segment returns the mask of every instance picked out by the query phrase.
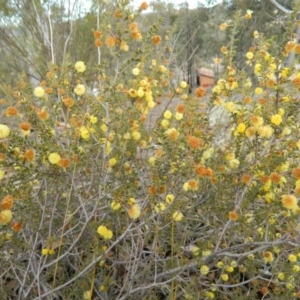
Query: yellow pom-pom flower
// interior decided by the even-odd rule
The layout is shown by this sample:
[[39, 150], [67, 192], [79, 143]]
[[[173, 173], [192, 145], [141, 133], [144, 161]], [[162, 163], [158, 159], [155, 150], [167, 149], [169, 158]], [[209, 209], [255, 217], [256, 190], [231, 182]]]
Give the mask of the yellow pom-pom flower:
[[138, 76], [140, 72], [139, 68], [135, 68], [132, 70], [132, 74], [136, 76]]
[[184, 89], [185, 88], [186, 88], [188, 84], [186, 83], [188, 82], [182, 81], [181, 80], [180, 87]]
[[155, 212], [158, 213], [164, 211], [166, 208], [165, 204], [162, 202], [160, 202], [156, 204], [154, 208]]
[[111, 203], [111, 208], [114, 210], [119, 210], [121, 208], [121, 204], [115, 200], [114, 199]]
[[128, 214], [131, 219], [135, 219], [134, 220], [139, 218], [141, 214], [141, 208], [139, 204], [135, 204], [131, 206], [128, 210]]
[[228, 103], [227, 101], [224, 105], [225, 109], [230, 112], [234, 112], [236, 110], [236, 106], [235, 106], [234, 102], [230, 101]]
[[113, 158], [109, 159], [108, 163], [110, 167], [114, 167], [117, 163], [117, 162], [116, 158]]
[[78, 73], [82, 73], [86, 70], [86, 66], [84, 62], [82, 61], [77, 61], [74, 66], [76, 70]]
[[246, 58], [249, 60], [253, 59], [253, 55], [254, 56], [252, 52], [247, 52], [246, 54]]
[[0, 139], [3, 139], [8, 137], [10, 133], [10, 130], [8, 126], [4, 124], [0, 124]]
[[261, 95], [263, 93], [263, 89], [259, 87], [257, 87], [254, 92], [256, 95]]
[[297, 209], [298, 207], [298, 203], [297, 198], [293, 195], [283, 195], [282, 198], [282, 203], [285, 208], [290, 209]]
[[288, 256], [288, 260], [291, 262], [296, 262], [297, 260], [297, 256], [293, 254], [291, 254]]
[[61, 157], [58, 153], [54, 152], [52, 153], [48, 156], [49, 163], [50, 162], [52, 164], [58, 164], [60, 162], [61, 158]]
[[276, 114], [272, 116], [271, 119], [271, 123], [277, 126], [279, 126], [282, 122], [282, 118], [280, 114]]
[[90, 123], [94, 125], [95, 124], [98, 122], [98, 118], [95, 116], [93, 115], [89, 117], [89, 119]]
[[244, 133], [246, 129], [246, 125], [243, 123], [239, 123], [239, 124], [236, 129], [237, 133], [240, 134]]
[[161, 122], [161, 126], [164, 128], [167, 128], [169, 125], [169, 121], [165, 119], [164, 118]]
[[4, 178], [5, 174], [5, 173], [1, 168], [0, 170], [0, 181]]
[[12, 214], [11, 210], [5, 209], [7, 210], [2, 210], [0, 213], [0, 224], [8, 224], [12, 219]]
[[86, 91], [86, 87], [82, 84], [77, 84], [75, 88], [74, 89], [74, 93], [79, 96], [80, 96], [84, 95]]
[[181, 221], [183, 218], [183, 214], [179, 211], [175, 211], [172, 215], [172, 219], [177, 222]]
[[200, 273], [203, 275], [207, 275], [208, 274], [210, 270], [208, 266], [206, 265], [202, 265], [200, 269]]
[[137, 131], [134, 131], [132, 134], [132, 138], [135, 140], [139, 140], [141, 137], [141, 133]]
[[106, 227], [107, 226], [101, 225], [100, 225], [97, 230], [98, 234], [106, 240], [110, 240], [113, 236], [113, 232]]
[[271, 262], [272, 262], [274, 261], [274, 257], [272, 253], [272, 252], [267, 251], [265, 252], [264, 252], [263, 256], [264, 260], [266, 263]]
[[167, 119], [171, 119], [172, 115], [172, 112], [168, 110], [167, 109], [164, 113], [164, 118]]
[[84, 126], [83, 125], [80, 129], [80, 135], [82, 139], [87, 140], [90, 138], [90, 131]]
[[228, 274], [225, 273], [221, 275], [221, 279], [224, 281], [228, 281], [229, 277]]
[[41, 98], [45, 95], [45, 91], [43, 87], [38, 86], [38, 87], [35, 88], [33, 93], [35, 97], [36, 96], [37, 98]]
[[171, 204], [174, 200], [174, 195], [172, 194], [167, 194], [165, 200], [168, 204]]

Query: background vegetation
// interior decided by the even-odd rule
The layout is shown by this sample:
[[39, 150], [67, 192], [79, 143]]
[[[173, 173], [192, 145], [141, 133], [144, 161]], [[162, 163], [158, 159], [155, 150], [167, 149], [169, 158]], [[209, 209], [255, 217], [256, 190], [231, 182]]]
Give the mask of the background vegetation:
[[[296, 0], [291, 7], [287, 1], [228, 1], [210, 8], [202, 6], [191, 11], [186, 3], [178, 8], [162, 2], [142, 3], [135, 9], [126, 1], [94, 1], [86, 11], [81, 2], [33, 1], [1, 1], [0, 44], [3, 58], [1, 62], [0, 137], [0, 294], [3, 299], [170, 299], [300, 299], [299, 228], [300, 163], [299, 102], [300, 73], [296, 67], [300, 52], [298, 15], [300, 3]], [[210, 92], [201, 87], [190, 87], [184, 79], [188, 73], [202, 66], [214, 67], [222, 64], [223, 68]]]

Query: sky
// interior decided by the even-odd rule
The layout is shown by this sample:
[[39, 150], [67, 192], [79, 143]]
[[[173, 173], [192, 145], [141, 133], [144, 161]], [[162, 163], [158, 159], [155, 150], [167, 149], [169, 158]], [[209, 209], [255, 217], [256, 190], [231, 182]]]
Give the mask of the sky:
[[[188, 2], [189, 4], [189, 9], [192, 9], [197, 8], [198, 4], [198, 2], [208, 7], [210, 7], [206, 5], [208, 1], [204, 0], [158, 0], [158, 1], [169, 3], [172, 3], [176, 5], [179, 5], [183, 3]], [[91, 6], [91, 2], [84, 0], [71, 0], [71, 2], [70, 2], [73, 7], [74, 3], [80, 4], [81, 9], [85, 11], [87, 11], [89, 10]], [[139, 7], [142, 2], [146, 2], [149, 4], [150, 4], [152, 0], [130, 0], [130, 2], [134, 7], [136, 9]], [[222, 2], [222, 0], [214, 0], [214, 5]], [[105, 3], [112, 1], [113, 0], [101, 0]], [[153, 0], [153, 1], [157, 1], [157, 0]]]
[[[197, 4], [198, 2], [204, 5], [206, 5], [206, 2], [208, 1], [202, 0], [168, 0], [162, 0], [162, 2], [168, 2], [176, 4], [181, 4], [185, 2], [188, 2], [189, 4], [189, 8], [192, 9], [197, 7], [198, 6]], [[130, 2], [134, 3], [135, 7], [137, 7], [144, 1], [149, 3], [152, 0], [133, 0]], [[215, 0], [215, 4], [220, 3], [223, 1], [221, 0]]]

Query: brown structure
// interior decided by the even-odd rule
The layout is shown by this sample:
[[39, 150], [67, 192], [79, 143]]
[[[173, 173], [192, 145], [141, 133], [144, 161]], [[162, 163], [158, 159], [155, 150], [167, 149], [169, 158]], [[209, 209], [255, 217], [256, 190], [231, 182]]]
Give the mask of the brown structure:
[[199, 68], [201, 69], [197, 69], [197, 84], [198, 86], [207, 87], [214, 85], [215, 75], [213, 70], [206, 68]]

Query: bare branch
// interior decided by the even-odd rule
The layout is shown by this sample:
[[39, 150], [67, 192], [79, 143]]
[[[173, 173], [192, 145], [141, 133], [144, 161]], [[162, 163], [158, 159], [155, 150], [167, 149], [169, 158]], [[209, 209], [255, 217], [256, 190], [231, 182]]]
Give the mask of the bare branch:
[[293, 11], [286, 8], [279, 3], [275, 0], [269, 0], [270, 2], [280, 10], [286, 14], [291, 14], [292, 12]]

